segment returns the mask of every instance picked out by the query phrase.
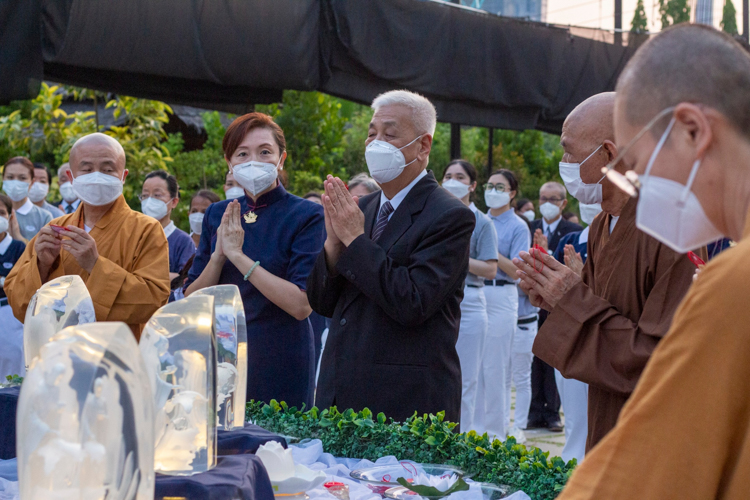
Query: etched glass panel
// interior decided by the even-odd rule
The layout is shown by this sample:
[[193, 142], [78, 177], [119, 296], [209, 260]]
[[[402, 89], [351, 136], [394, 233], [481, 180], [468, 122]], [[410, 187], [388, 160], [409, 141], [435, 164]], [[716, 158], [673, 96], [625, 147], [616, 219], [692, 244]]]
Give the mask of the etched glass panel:
[[236, 285], [218, 285], [197, 291], [193, 295], [209, 295], [215, 297], [214, 310], [215, 318], [214, 325], [217, 347], [217, 400], [218, 428], [231, 430], [244, 427], [247, 380], [247, 338], [244, 308], [239, 289]]
[[190, 475], [209, 470], [216, 465], [216, 345], [213, 331], [214, 313], [214, 297], [192, 295], [184, 299], [168, 304], [157, 310], [146, 325], [139, 342], [154, 400], [155, 422], [155, 452], [154, 465], [157, 472], [174, 475]]
[[17, 414], [17, 449], [20, 496], [22, 500], [55, 499], [76, 500], [101, 499], [143, 500], [152, 499], [154, 494], [153, 439], [153, 405], [144, 363], [136, 341], [129, 327], [123, 323], [110, 322], [74, 326], [63, 329], [42, 347], [29, 368], [19, 398]]
[[70, 326], [96, 322], [94, 306], [89, 293], [83, 280], [77, 275], [70, 275], [57, 278], [42, 285], [32, 298], [27, 309], [24, 324], [24, 351], [25, 363], [27, 370], [32, 361], [39, 353], [42, 346], [46, 343], [57, 333], [63, 329]]

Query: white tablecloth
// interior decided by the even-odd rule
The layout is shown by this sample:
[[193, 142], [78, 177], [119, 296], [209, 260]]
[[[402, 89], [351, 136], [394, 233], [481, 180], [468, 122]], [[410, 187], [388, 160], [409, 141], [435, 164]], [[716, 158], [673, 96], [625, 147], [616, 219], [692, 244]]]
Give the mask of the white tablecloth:
[[[348, 485], [349, 489], [350, 500], [381, 500], [380, 496], [350, 477], [350, 471], [375, 465], [399, 464], [399, 461], [393, 456], [380, 457], [375, 463], [368, 460], [345, 458], [338, 458], [323, 452], [322, 442], [318, 440], [312, 440], [303, 443], [290, 445], [293, 455], [296, 464], [307, 465], [310, 469], [324, 471], [327, 475], [326, 482], [333, 481], [342, 482]], [[462, 492], [451, 495], [451, 500], [482, 500], [481, 492], [473, 481], [467, 480], [471, 487], [470, 491]], [[311, 500], [336, 500], [334, 496], [329, 493], [325, 487], [321, 486], [307, 492]], [[508, 500], [530, 500], [530, 497], [520, 490], [507, 497]]]

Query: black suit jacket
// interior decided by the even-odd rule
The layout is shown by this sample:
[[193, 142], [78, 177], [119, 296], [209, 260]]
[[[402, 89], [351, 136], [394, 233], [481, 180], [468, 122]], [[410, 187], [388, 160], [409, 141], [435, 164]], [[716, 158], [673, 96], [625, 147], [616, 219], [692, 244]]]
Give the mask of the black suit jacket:
[[[556, 229], [551, 238], [548, 239], [548, 247], [550, 255], [554, 255], [560, 240], [564, 236], [569, 233], [577, 231], [582, 231], [583, 227], [577, 224], [561, 219]], [[543, 219], [537, 219], [530, 223], [530, 228], [532, 235], [532, 243], [533, 241], [533, 236], [536, 230], [539, 229], [544, 233]], [[540, 309], [538, 323], [540, 329], [549, 314], [545, 309]]]
[[440, 187], [431, 172], [414, 186], [393, 214], [378, 242], [373, 242], [370, 237], [380, 206], [380, 191], [363, 198], [358, 202], [365, 215], [365, 233], [353, 241], [343, 252], [336, 265], [336, 273], [329, 273], [323, 250], [307, 282], [307, 293], [312, 309], [332, 319], [322, 360], [315, 404], [321, 409], [336, 404], [339, 409], [369, 409], [401, 421], [414, 414], [446, 412], [446, 419], [459, 423], [461, 399], [461, 373], [459, 360], [455, 347], [458, 335], [463, 288], [468, 269], [470, 238], [475, 225], [475, 215], [457, 199]]

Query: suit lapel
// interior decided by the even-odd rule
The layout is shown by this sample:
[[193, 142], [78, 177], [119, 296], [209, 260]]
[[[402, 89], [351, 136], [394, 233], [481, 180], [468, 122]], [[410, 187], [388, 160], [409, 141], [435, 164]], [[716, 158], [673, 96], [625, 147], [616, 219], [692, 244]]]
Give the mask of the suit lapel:
[[378, 191], [367, 204], [364, 209], [365, 221], [365, 234], [369, 239], [371, 236], [373, 227], [375, 223], [379, 209], [380, 195], [380, 191]]
[[386, 227], [377, 243], [387, 252], [409, 228], [413, 222], [413, 216], [421, 211], [429, 195], [438, 185], [432, 173], [428, 171], [428, 174], [418, 182], [411, 190], [393, 214]]

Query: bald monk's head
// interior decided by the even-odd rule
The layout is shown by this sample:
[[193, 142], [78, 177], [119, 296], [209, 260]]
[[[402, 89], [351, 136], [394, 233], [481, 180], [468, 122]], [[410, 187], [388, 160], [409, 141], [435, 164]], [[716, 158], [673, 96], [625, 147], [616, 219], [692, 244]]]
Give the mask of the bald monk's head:
[[[602, 179], [603, 175], [601, 169], [617, 156], [618, 150], [615, 141], [613, 119], [616, 93], [612, 92], [605, 92], [590, 97], [576, 107], [568, 116], [563, 125], [561, 142], [564, 152], [562, 162], [583, 163], [580, 168], [580, 175], [583, 183], [590, 184], [602, 183], [602, 210], [613, 215], [619, 215], [629, 197], [606, 179]], [[624, 172], [627, 168], [623, 165], [618, 165], [617, 169]]]
[[[681, 24], [665, 30], [642, 46], [628, 63], [618, 81], [614, 118], [616, 141], [623, 151], [625, 163], [639, 174], [644, 172], [659, 140], [672, 119], [674, 124], [655, 160], [650, 174], [685, 185], [696, 162], [700, 161], [691, 189], [698, 199], [707, 217], [719, 231], [735, 239], [742, 235], [750, 190], [750, 92], [750, 55], [729, 36], [708, 26]], [[665, 112], [640, 139], [624, 149], [643, 128], [661, 112]]]
[[74, 177], [94, 172], [99, 172], [120, 178], [124, 181], [127, 171], [125, 167], [125, 151], [116, 139], [101, 133], [92, 133], [77, 140], [70, 151], [70, 168]]

